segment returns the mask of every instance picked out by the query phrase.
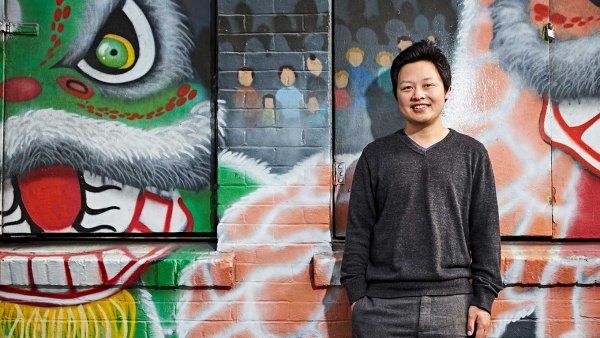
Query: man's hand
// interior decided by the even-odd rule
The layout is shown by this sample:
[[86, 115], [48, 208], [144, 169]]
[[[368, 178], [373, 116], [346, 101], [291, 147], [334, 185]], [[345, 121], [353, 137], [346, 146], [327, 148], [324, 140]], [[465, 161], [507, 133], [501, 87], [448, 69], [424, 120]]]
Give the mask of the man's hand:
[[482, 338], [486, 337], [490, 328], [491, 318], [490, 314], [486, 311], [475, 306], [471, 305], [469, 308], [468, 312], [467, 335], [472, 336], [476, 324], [477, 326], [476, 338]]
[[355, 305], [357, 301], [355, 301], [355, 302], [351, 304], [351, 312], [352, 312]]

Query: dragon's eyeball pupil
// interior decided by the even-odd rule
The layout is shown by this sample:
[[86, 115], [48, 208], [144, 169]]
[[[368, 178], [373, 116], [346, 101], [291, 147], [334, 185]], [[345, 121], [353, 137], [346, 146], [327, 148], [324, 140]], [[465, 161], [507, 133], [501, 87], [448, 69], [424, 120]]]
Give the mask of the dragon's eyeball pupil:
[[128, 68], [134, 63], [135, 57], [132, 45], [127, 39], [117, 35], [108, 34], [101, 40], [96, 49], [96, 55], [100, 63], [109, 68], [122, 69]]

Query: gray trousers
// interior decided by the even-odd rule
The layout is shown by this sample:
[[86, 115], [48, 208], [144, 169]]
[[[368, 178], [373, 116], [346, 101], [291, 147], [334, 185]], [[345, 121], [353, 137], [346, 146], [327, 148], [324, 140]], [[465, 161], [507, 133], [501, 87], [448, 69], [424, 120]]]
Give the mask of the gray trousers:
[[352, 325], [353, 337], [374, 337], [378, 338], [393, 337], [466, 337], [466, 329], [469, 304], [472, 295], [467, 294], [460, 295], [404, 297], [387, 299], [383, 298], [372, 298], [365, 296], [357, 301], [352, 312]]

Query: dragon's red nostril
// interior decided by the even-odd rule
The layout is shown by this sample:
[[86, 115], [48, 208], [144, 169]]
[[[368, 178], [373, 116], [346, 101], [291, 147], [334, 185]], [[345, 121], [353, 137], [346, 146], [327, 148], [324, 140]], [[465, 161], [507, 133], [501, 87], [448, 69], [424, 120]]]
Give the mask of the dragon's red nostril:
[[18, 102], [27, 101], [35, 98], [40, 94], [42, 89], [40, 83], [35, 79], [31, 77], [14, 77], [16, 78], [11, 78], [0, 84], [0, 98], [2, 98], [9, 102]]

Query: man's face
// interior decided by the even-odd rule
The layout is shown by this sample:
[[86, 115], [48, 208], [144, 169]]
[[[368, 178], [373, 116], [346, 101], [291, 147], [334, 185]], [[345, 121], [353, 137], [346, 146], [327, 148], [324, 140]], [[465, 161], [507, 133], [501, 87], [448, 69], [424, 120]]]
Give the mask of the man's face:
[[434, 64], [428, 61], [419, 61], [404, 65], [400, 70], [398, 77], [397, 96], [398, 102], [398, 106], [407, 123], [420, 126], [427, 125], [431, 125], [439, 120], [442, 111], [449, 92], [445, 92], [442, 80]]
[[283, 85], [288, 86], [290, 86], [294, 84], [295, 82], [295, 74], [291, 69], [285, 68], [281, 71], [280, 79]]

